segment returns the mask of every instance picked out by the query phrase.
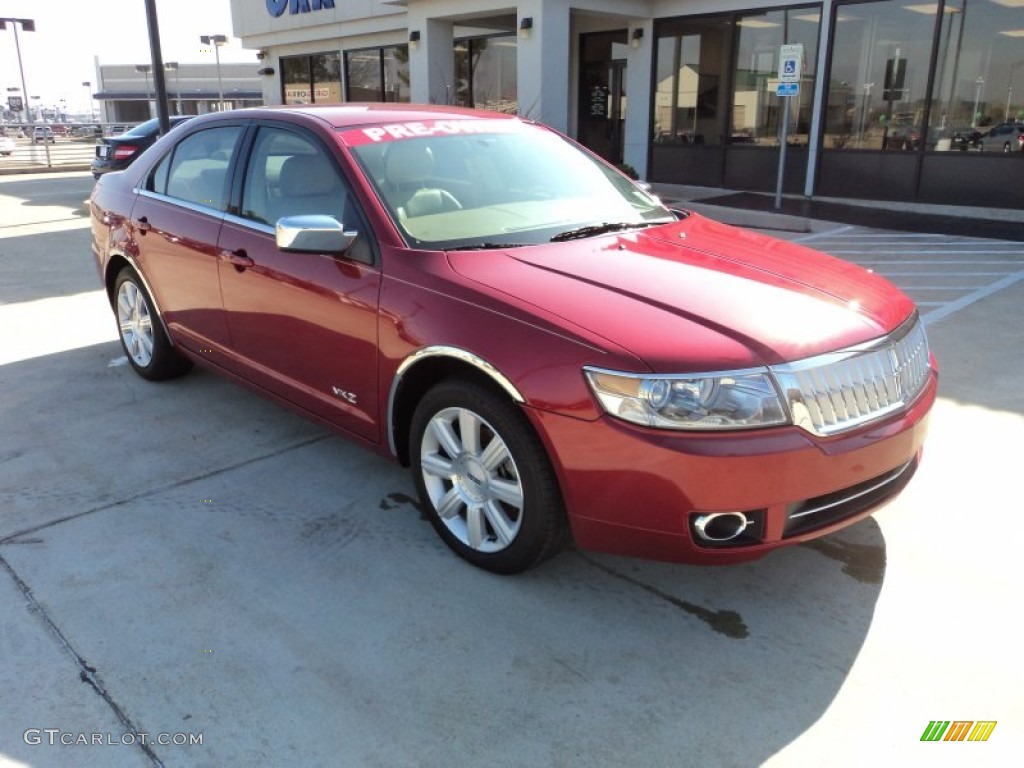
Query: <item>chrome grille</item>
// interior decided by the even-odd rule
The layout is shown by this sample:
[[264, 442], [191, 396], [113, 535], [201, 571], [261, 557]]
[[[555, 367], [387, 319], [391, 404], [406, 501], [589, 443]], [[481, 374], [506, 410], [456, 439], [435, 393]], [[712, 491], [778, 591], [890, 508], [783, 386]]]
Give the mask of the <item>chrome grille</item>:
[[886, 338], [786, 365], [772, 366], [772, 371], [789, 405], [795, 424], [816, 435], [827, 436], [853, 428], [893, 412], [913, 402], [925, 387], [930, 373], [929, 349], [923, 325], [916, 314]]

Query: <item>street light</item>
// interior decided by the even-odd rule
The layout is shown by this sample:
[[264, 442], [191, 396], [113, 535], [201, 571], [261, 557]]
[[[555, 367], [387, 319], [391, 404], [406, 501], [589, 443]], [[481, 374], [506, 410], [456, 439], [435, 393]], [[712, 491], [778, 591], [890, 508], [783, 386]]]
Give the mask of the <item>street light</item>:
[[87, 102], [89, 109], [90, 120], [95, 120], [95, 113], [93, 105], [93, 101], [90, 81], [83, 81], [81, 85], [87, 89]]
[[6, 30], [6, 22], [11, 22], [14, 34], [20, 75], [21, 79], [22, 93], [26, 97], [25, 109], [28, 114], [30, 124], [34, 122], [31, 115], [31, 111], [27, 102], [28, 92], [26, 86], [18, 33], [18, 25], [20, 24], [23, 30], [27, 32], [35, 32], [35, 22], [31, 19], [23, 19], [7, 17], [0, 17], [0, 30]]
[[165, 62], [164, 67], [165, 71], [173, 71], [175, 74], [175, 80], [177, 96], [177, 114], [179, 115], [183, 114], [182, 103], [182, 98], [180, 86], [180, 76], [179, 63], [175, 61], [170, 62]]
[[981, 93], [985, 83], [985, 78], [979, 75], [975, 80], [976, 90], [972, 123], [972, 127], [976, 127], [980, 118], [979, 111]]
[[207, 36], [200, 36], [201, 42], [205, 45], [213, 45], [216, 57], [217, 74], [218, 78], [219, 106], [218, 111], [224, 111], [224, 100], [220, 61], [219, 56], [219, 47], [226, 45], [228, 41], [227, 36], [223, 35], [213, 35]]
[[150, 97], [149, 74], [152, 70], [152, 65], [148, 64], [135, 65], [135, 72], [145, 73], [145, 78], [146, 86], [145, 90], [147, 107], [147, 116], [152, 118], [152, 106], [150, 101]]
[[1013, 91], [1013, 81], [1016, 69], [1019, 67], [1024, 66], [1024, 59], [1011, 64], [1009, 71], [1008, 86], [1007, 101], [1004, 116], [1004, 122], [1009, 122], [1009, 118]]

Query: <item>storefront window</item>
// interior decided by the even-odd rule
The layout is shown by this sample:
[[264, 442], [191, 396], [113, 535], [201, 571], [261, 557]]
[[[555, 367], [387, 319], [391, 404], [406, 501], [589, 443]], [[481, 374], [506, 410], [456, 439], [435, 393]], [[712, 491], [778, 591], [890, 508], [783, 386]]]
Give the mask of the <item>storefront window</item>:
[[[1024, 121], [1024, 3], [1019, 0], [949, 0], [944, 4], [937, 68], [933, 89], [928, 148], [940, 151], [1003, 151], [1008, 142], [1000, 139], [998, 131], [984, 135], [1001, 123]], [[1010, 152], [1019, 149], [1009, 141]]]
[[408, 45], [389, 46], [389, 47], [350, 51], [345, 53], [347, 92], [347, 100], [352, 101], [381, 102], [408, 102], [410, 98], [409, 88]]
[[826, 149], [913, 150], [921, 147], [927, 100], [928, 73], [938, 5], [934, 3], [908, 4], [899, 0], [895, 2], [883, 2], [838, 6], [832, 57], [831, 75], [827, 97], [824, 145]]
[[517, 42], [514, 34], [482, 38], [460, 39], [455, 41], [455, 61], [456, 91], [453, 102], [459, 106], [479, 108], [511, 114], [518, 113], [517, 88]]
[[284, 93], [284, 104], [304, 104], [312, 102], [311, 89], [310, 57], [306, 56], [281, 58], [282, 82]]
[[800, 8], [742, 15], [736, 22], [738, 38], [735, 61], [731, 120], [730, 143], [754, 144], [761, 146], [779, 146], [782, 101], [776, 94], [781, 45], [797, 43], [803, 44], [803, 71], [799, 84], [799, 94], [790, 97], [790, 113], [789, 143], [807, 145], [812, 113], [820, 13], [816, 8]]
[[384, 100], [390, 102], [410, 102], [410, 91], [409, 62], [408, 45], [401, 45], [382, 48], [382, 53], [384, 77]]
[[291, 57], [282, 57], [281, 62], [284, 104], [341, 103], [340, 55], [335, 52]]
[[656, 143], [721, 145], [723, 136], [722, 118], [726, 112], [723, 102], [725, 79], [728, 69], [731, 25], [729, 16], [708, 19], [678, 20], [661, 25], [658, 36], [656, 55], [656, 83], [653, 130]]

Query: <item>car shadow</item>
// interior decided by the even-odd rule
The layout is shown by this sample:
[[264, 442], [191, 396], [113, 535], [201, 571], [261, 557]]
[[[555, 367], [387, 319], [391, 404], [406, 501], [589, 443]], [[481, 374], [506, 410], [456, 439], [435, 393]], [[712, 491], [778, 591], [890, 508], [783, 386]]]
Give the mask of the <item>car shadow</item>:
[[18, 199], [21, 205], [27, 208], [50, 207], [62, 207], [68, 209], [73, 217], [88, 217], [89, 208], [85, 201], [89, 198], [94, 181], [90, 173], [84, 173], [59, 179], [48, 178], [49, 174], [42, 174], [37, 178], [18, 178], [14, 180], [5, 180], [0, 187], [0, 193]]
[[[98, 290], [102, 287], [90, 249], [89, 233], [80, 229], [22, 235], [0, 239], [0, 304], [10, 304]], [[32, 279], [24, 279], [29, 271]]]

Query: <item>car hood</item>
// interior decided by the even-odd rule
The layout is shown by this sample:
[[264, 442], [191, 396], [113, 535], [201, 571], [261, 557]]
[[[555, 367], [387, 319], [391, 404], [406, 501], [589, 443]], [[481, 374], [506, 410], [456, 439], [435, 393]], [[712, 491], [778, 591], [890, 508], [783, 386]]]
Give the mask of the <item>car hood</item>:
[[871, 272], [798, 245], [727, 226], [693, 214], [680, 222], [634, 232], [503, 251], [466, 251], [449, 253], [449, 263], [458, 274], [562, 318], [569, 327], [582, 328], [634, 353], [659, 373], [722, 370], [793, 361], [877, 338], [894, 329], [914, 311], [914, 304], [891, 284]]

